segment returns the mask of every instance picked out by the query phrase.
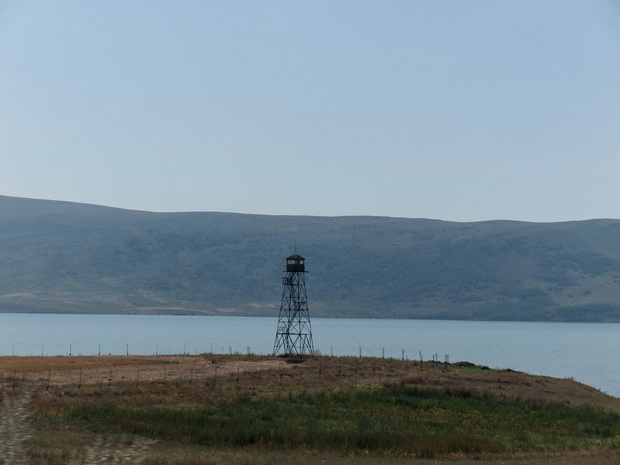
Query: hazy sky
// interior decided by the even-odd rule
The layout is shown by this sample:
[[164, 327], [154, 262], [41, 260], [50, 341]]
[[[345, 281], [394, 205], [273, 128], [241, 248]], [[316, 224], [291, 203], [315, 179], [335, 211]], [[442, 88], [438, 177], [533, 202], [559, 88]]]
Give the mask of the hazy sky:
[[150, 211], [223, 211], [270, 214], [403, 216], [462, 221], [497, 219], [556, 221], [620, 216], [620, 3], [615, 0], [426, 1], [404, 0], [252, 0], [174, 1], [0, 0], [0, 195], [74, 201]]

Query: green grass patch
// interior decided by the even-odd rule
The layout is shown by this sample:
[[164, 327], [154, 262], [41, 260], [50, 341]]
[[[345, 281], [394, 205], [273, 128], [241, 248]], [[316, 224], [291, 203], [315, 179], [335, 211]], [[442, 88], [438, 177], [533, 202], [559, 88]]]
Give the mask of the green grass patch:
[[502, 401], [490, 396], [480, 396], [465, 390], [452, 391], [396, 384], [385, 386], [369, 386], [352, 388], [344, 392], [308, 394], [303, 392], [293, 393], [280, 399], [239, 399], [213, 405], [136, 407], [109, 402], [103, 405], [80, 403], [64, 407], [61, 412], [62, 418], [77, 422], [85, 422], [115, 430], [183, 442], [219, 447], [257, 447], [267, 449], [303, 449], [344, 452], [369, 452], [393, 455], [431, 457], [457, 453], [471, 454], [528, 451], [554, 451], [620, 447], [620, 415], [592, 409]]
[[481, 365], [477, 365], [473, 363], [465, 361], [458, 361], [460, 362], [453, 363], [452, 366], [458, 369], [465, 369], [469, 371], [488, 371], [491, 369], [487, 366]]

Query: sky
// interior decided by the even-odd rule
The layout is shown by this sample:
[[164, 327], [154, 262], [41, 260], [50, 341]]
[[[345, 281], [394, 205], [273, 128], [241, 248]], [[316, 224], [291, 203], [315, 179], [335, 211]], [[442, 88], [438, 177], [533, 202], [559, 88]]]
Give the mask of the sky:
[[615, 0], [293, 0], [53, 0], [0, 0], [0, 195], [79, 202], [148, 211], [209, 211], [312, 216], [368, 215], [438, 219], [463, 222], [501, 219], [546, 222], [620, 217], [620, 3]]

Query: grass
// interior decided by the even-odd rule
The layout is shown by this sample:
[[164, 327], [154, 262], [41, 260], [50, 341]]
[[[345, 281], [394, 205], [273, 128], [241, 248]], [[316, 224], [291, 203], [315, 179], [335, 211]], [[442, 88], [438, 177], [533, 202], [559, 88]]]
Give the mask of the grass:
[[[177, 365], [174, 379], [157, 377], [147, 380], [125, 373], [118, 381], [42, 385], [33, 398], [33, 427], [42, 433], [29, 441], [31, 464], [59, 464], [67, 454], [77, 460], [94, 437], [152, 438], [158, 441], [144, 458], [144, 464], [245, 463], [289, 463], [293, 453], [299, 465], [319, 463], [363, 463], [389, 465], [413, 458], [431, 459], [433, 464], [458, 458], [460, 464], [518, 460], [520, 464], [557, 463], [580, 463], [586, 453], [590, 464], [617, 463], [620, 444], [619, 400], [576, 382], [474, 366], [466, 363], [431, 365], [395, 360], [319, 357], [292, 364], [269, 357], [224, 356], [174, 358], [174, 364], [186, 363], [191, 371], [185, 372]], [[173, 359], [159, 359], [157, 367], [166, 362], [173, 373]], [[65, 371], [68, 380], [77, 377]], [[54, 430], [62, 439], [54, 440]]]
[[452, 454], [467, 454], [557, 451], [620, 447], [620, 416], [614, 413], [591, 409], [502, 401], [490, 396], [479, 396], [467, 391], [450, 391], [395, 384], [386, 386], [364, 386], [337, 393], [301, 393], [283, 398], [264, 398], [256, 400], [240, 397], [229, 403], [217, 403], [206, 406], [167, 406], [135, 407], [107, 402], [103, 404], [87, 403], [64, 407], [59, 414], [67, 421], [103, 425], [122, 432], [214, 447], [257, 447], [263, 449], [332, 451], [342, 453], [379, 453], [384, 455], [430, 457]]

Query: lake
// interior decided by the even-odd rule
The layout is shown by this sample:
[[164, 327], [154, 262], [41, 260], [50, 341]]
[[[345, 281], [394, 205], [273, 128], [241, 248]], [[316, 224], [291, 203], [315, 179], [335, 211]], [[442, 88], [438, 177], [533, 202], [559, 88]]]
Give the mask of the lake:
[[[346, 319], [314, 318], [312, 322], [314, 345], [323, 355], [340, 355], [402, 358], [430, 360], [436, 356], [441, 362], [448, 356], [450, 362], [467, 361], [495, 368], [504, 368], [563, 378], [571, 377], [620, 398], [620, 324], [584, 323], [496, 322], [426, 320]], [[21, 314], [0, 313], [0, 355], [85, 355], [124, 354], [149, 355], [153, 354], [242, 353], [271, 354], [273, 346], [278, 318], [196, 316]]]

